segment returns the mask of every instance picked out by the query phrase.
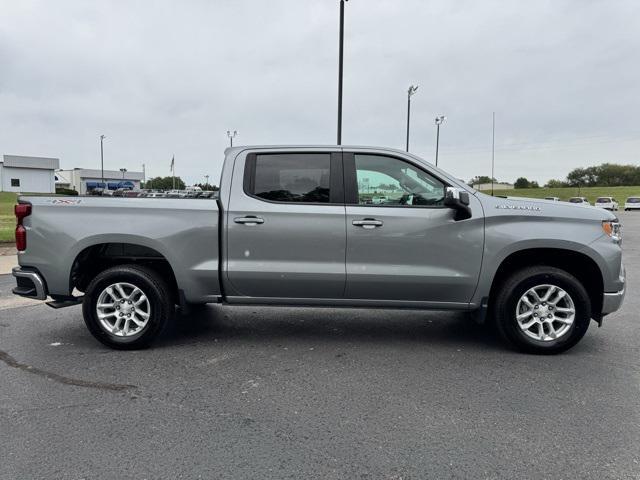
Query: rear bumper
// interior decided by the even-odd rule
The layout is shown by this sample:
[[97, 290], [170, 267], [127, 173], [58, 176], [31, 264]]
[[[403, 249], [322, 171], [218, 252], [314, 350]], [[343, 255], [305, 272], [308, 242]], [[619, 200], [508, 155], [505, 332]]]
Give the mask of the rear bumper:
[[12, 268], [12, 275], [16, 278], [17, 286], [12, 291], [14, 294], [25, 297], [41, 300], [45, 300], [47, 297], [47, 290], [45, 282], [39, 273], [34, 270], [24, 269], [19, 266]]
[[622, 288], [620, 291], [611, 293], [604, 293], [603, 298], [602, 314], [603, 316], [616, 311], [620, 308], [623, 302], [626, 293], [625, 272], [624, 265], [622, 265], [620, 273], [620, 278], [622, 282]]

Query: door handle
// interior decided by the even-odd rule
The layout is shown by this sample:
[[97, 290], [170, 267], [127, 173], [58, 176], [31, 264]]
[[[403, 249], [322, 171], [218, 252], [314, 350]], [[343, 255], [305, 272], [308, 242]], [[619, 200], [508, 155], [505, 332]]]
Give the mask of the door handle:
[[355, 226], [359, 226], [366, 229], [372, 229], [377, 227], [381, 227], [383, 224], [383, 222], [375, 219], [370, 218], [366, 218], [362, 220], [355, 220], [351, 222]]
[[243, 217], [238, 217], [234, 218], [234, 222], [240, 224], [248, 225], [249, 226], [253, 226], [264, 223], [264, 220], [262, 218], [254, 216], [247, 216]]

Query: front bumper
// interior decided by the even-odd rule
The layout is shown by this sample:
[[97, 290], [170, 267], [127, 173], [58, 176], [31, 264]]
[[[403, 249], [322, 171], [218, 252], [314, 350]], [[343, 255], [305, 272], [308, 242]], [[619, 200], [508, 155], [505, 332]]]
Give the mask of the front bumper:
[[602, 314], [603, 316], [616, 311], [620, 308], [623, 302], [625, 296], [626, 290], [626, 274], [624, 266], [622, 264], [620, 274], [620, 279], [623, 286], [621, 290], [617, 292], [609, 293], [605, 292], [603, 296]]
[[21, 296], [39, 300], [45, 300], [47, 297], [47, 290], [46, 285], [41, 275], [37, 271], [27, 269], [17, 266], [12, 269], [12, 275], [17, 279], [17, 286], [11, 291], [15, 294]]

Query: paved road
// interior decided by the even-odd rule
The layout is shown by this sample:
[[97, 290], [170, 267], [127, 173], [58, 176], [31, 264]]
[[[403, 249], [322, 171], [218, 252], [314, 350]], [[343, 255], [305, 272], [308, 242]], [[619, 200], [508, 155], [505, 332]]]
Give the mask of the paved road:
[[116, 353], [97, 344], [84, 328], [79, 307], [55, 311], [41, 304], [12, 307], [6, 303], [7, 278], [0, 280], [0, 388], [0, 479], [70, 478], [324, 478], [393, 479], [500, 478], [607, 479], [640, 478], [640, 351], [638, 283], [640, 279], [640, 215], [620, 214], [626, 224], [625, 253], [630, 289], [623, 310], [607, 318], [601, 330], [594, 324], [578, 347], [563, 355], [545, 358], [509, 352], [490, 334], [458, 314], [364, 310], [228, 308], [211, 307], [174, 325], [155, 350]]

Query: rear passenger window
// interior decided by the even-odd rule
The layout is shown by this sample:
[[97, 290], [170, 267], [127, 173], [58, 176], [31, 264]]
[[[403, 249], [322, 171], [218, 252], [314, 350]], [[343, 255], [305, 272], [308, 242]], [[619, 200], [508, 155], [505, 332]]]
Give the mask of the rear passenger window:
[[330, 154], [306, 154], [275, 154], [255, 155], [255, 167], [249, 193], [269, 201], [307, 203], [328, 203], [330, 199], [330, 170], [331, 158]]

